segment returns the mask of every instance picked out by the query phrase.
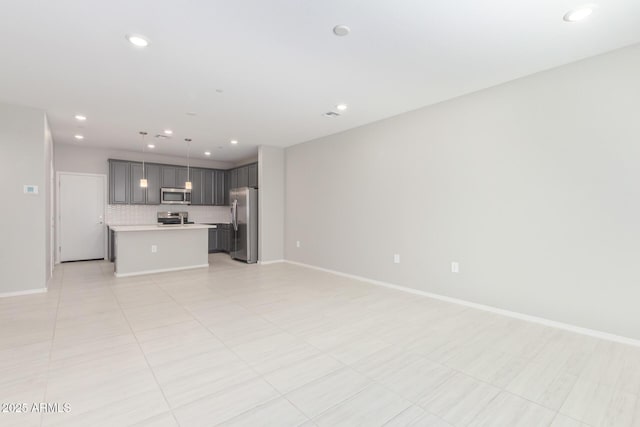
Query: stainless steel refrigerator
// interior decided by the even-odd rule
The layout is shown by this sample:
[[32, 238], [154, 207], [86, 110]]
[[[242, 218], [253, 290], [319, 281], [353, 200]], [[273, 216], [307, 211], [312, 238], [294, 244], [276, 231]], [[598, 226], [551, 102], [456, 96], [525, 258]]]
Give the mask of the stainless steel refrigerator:
[[258, 259], [258, 206], [257, 202], [258, 194], [258, 190], [254, 188], [243, 187], [239, 188], [231, 189], [230, 193], [231, 211], [231, 219], [233, 231], [230, 254], [233, 259], [245, 261], [248, 263], [256, 263]]

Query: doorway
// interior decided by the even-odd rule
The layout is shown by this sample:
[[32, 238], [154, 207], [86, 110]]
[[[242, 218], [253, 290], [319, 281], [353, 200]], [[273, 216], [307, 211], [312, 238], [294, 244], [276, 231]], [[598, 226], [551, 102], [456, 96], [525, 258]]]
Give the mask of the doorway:
[[101, 259], [105, 259], [105, 224], [106, 186], [106, 175], [59, 172], [58, 177], [58, 261], [63, 262]]

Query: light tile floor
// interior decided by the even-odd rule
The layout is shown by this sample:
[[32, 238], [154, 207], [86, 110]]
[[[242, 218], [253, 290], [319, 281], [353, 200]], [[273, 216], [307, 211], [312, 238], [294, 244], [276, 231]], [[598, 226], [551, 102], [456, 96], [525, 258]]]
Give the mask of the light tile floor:
[[0, 413], [0, 426], [279, 426], [593, 426], [640, 427], [640, 349], [600, 340], [287, 264], [260, 266], [233, 262], [225, 255], [211, 255], [211, 268], [117, 280], [112, 274], [112, 265], [103, 261], [58, 265], [49, 293], [0, 299], [0, 403], [69, 403], [70, 413]]

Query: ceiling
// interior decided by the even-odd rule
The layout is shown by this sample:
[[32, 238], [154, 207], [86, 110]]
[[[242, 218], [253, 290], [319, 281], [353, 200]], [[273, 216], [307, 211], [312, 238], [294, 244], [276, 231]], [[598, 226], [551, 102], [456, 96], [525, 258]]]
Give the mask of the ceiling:
[[[158, 154], [185, 156], [185, 138], [192, 138], [192, 155], [204, 158], [204, 151], [211, 151], [213, 160], [236, 161], [255, 155], [258, 145], [287, 146], [328, 135], [600, 53], [640, 42], [640, 3], [636, 0], [604, 0], [590, 17], [578, 23], [565, 23], [561, 17], [568, 11], [584, 4], [577, 0], [429, 0], [321, 0], [135, 0], [55, 0], [3, 0], [0, 18], [0, 101], [41, 108], [47, 111], [55, 142], [135, 150], [143, 148], [138, 131], [145, 130], [152, 136], [172, 128], [173, 138], [155, 143]], [[127, 33], [141, 33], [152, 42], [146, 49], [135, 48], [124, 38]], [[322, 115], [342, 102], [350, 106], [340, 117], [328, 118]], [[347, 24], [353, 31], [346, 37], [336, 37], [331, 30], [336, 24]], [[89, 117], [83, 124], [73, 118], [78, 112]], [[82, 142], [73, 138], [78, 132], [86, 137]], [[231, 138], [240, 142], [231, 146]]]

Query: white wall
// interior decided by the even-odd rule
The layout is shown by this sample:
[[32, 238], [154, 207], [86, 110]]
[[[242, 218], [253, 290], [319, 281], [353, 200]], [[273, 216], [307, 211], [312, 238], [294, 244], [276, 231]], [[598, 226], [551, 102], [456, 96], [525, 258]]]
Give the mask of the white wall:
[[[47, 161], [46, 124], [44, 111], [18, 106], [0, 104], [0, 181], [3, 187], [2, 202], [5, 220], [0, 222], [0, 234], [2, 241], [0, 248], [0, 295], [45, 289], [49, 275], [46, 262], [50, 257], [47, 240], [48, 228], [47, 206], [49, 202], [46, 167]], [[27, 195], [23, 193], [23, 185], [37, 185], [39, 190], [38, 195]]]
[[255, 163], [259, 161], [259, 155], [255, 156], [252, 156], [233, 163], [233, 167], [239, 167], [250, 164]]
[[53, 148], [53, 140], [51, 131], [48, 122], [47, 118], [45, 115], [44, 156], [45, 178], [45, 185], [47, 197], [45, 211], [46, 256], [46, 271], [49, 278], [52, 274], [54, 265], [55, 243], [55, 213], [54, 209], [55, 191], [55, 170]]
[[[538, 74], [346, 132], [286, 149], [286, 259], [620, 335], [640, 340], [640, 261], [640, 46], [635, 46]], [[459, 274], [450, 273], [450, 262], [461, 262]], [[393, 264], [393, 253], [401, 254], [401, 264]]]
[[[186, 165], [188, 159], [162, 155], [150, 152], [133, 151], [113, 150], [114, 149], [86, 147], [68, 144], [55, 144], [55, 159], [56, 171], [86, 173], [103, 174], [108, 175], [108, 159], [117, 159], [135, 161], [142, 161], [169, 164]], [[235, 164], [228, 162], [224, 162], [200, 159], [190, 159], [190, 165], [196, 167], [227, 169], [233, 168]]]
[[285, 187], [285, 162], [284, 149], [278, 147], [260, 146], [258, 162], [259, 200], [259, 261], [264, 262], [280, 260], [284, 260], [284, 209]]

